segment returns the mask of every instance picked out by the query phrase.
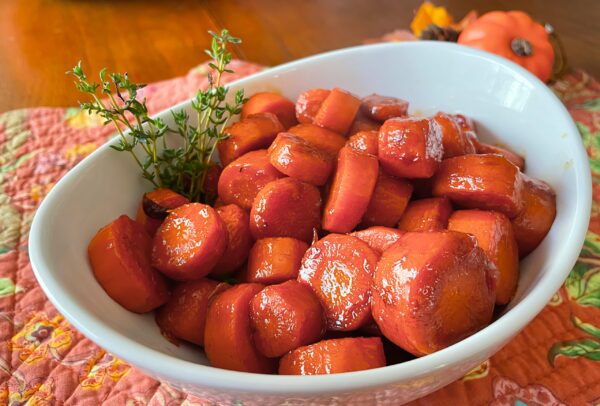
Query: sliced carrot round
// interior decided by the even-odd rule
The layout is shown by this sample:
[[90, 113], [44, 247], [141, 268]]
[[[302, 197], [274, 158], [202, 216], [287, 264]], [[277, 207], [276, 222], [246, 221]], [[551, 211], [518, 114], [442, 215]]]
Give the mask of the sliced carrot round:
[[322, 103], [313, 121], [314, 124], [331, 130], [341, 134], [346, 134], [350, 128], [360, 107], [360, 100], [349, 92], [338, 88], [334, 88], [325, 99]]
[[259, 284], [238, 284], [224, 291], [211, 300], [207, 311], [204, 338], [204, 349], [210, 364], [214, 367], [245, 372], [264, 373], [273, 373], [276, 369], [276, 360], [265, 357], [258, 351], [253, 342], [250, 321], [250, 302], [254, 296], [260, 292], [264, 286]]
[[432, 124], [436, 126], [441, 136], [444, 152], [443, 157], [444, 159], [456, 156], [475, 153], [475, 148], [472, 142], [465, 134], [453, 117], [439, 111], [432, 119]]
[[510, 218], [517, 216], [523, 207], [522, 194], [522, 175], [517, 167], [501, 155], [488, 154], [486, 155], [463, 155], [444, 160], [434, 178], [432, 191], [434, 196], [446, 196], [453, 202], [465, 208], [476, 208], [486, 210], [493, 210], [502, 212]]
[[343, 148], [338, 157], [337, 167], [323, 213], [323, 228], [328, 231], [341, 233], [350, 232], [359, 224], [369, 205], [378, 177], [378, 162], [375, 156], [359, 152], [349, 148]]
[[123, 214], [113, 222], [99, 230], [88, 245], [88, 255], [93, 273], [98, 282], [110, 297], [126, 309], [138, 313], [148, 312], [164, 304], [169, 298], [169, 289], [163, 276], [151, 266], [150, 260], [152, 241], [142, 226]]
[[346, 142], [346, 138], [336, 132], [311, 124], [300, 124], [289, 129], [288, 132], [302, 138], [317, 148], [325, 152], [336, 155]]
[[249, 217], [247, 212], [236, 205], [232, 204], [219, 207], [216, 210], [227, 228], [228, 240], [227, 248], [219, 261], [211, 272], [211, 274], [216, 276], [229, 274], [236, 270], [245, 263], [253, 243], [253, 238], [250, 232], [249, 225]]
[[298, 348], [285, 355], [280, 361], [279, 368], [279, 375], [317, 375], [350, 372], [384, 367], [386, 363], [382, 340], [378, 337], [353, 337], [325, 340], [314, 344]]
[[376, 94], [372, 94], [363, 98], [362, 101], [361, 108], [366, 114], [371, 119], [383, 122], [391, 118], [399, 117], [403, 117], [407, 115], [409, 105], [408, 101], [393, 97], [380, 95]]
[[379, 134], [378, 155], [380, 163], [385, 170], [392, 175], [403, 178], [427, 178], [432, 176], [439, 167], [443, 153], [443, 147], [440, 132], [432, 125], [430, 120], [426, 118], [407, 117], [405, 118], [395, 118], [387, 120], [381, 127]]
[[228, 138], [220, 141], [217, 145], [220, 161], [223, 165], [227, 165], [248, 152], [261, 149], [268, 148], [279, 132], [284, 131], [284, 127], [273, 113], [259, 113], [247, 117], [225, 129]]
[[319, 229], [320, 223], [321, 199], [320, 192], [315, 186], [290, 178], [283, 178], [267, 184], [256, 196], [250, 214], [250, 229], [255, 239], [271, 237], [292, 237], [303, 241], [310, 242], [313, 236], [313, 230]]
[[316, 89], [311, 89], [304, 92], [299, 95], [295, 106], [296, 117], [299, 123], [313, 123], [314, 118], [323, 102], [330, 92], [331, 90], [315, 88]]
[[381, 254], [399, 240], [404, 233], [403, 231], [393, 228], [378, 226], [375, 226], [351, 233], [350, 235], [358, 238], [366, 243], [377, 253]]
[[325, 333], [326, 323], [321, 305], [311, 289], [294, 280], [290, 280], [281, 284], [268, 286], [251, 299], [250, 308], [251, 325], [254, 332], [254, 341], [257, 348], [262, 354], [268, 357], [278, 357], [301, 346], [313, 343], [321, 339]]
[[228, 241], [227, 229], [224, 222], [213, 208], [207, 205], [199, 203], [191, 203], [179, 207], [171, 211], [159, 229], [154, 237], [152, 253], [152, 262], [155, 267], [168, 276], [173, 279], [182, 281], [198, 279], [210, 273], [225, 251]]
[[277, 117], [285, 129], [289, 128], [297, 123], [295, 112], [295, 107], [294, 103], [285, 97], [275, 93], [269, 92], [259, 92], [250, 97], [247, 102], [243, 105], [241, 115], [242, 119], [258, 113], [271, 113], [277, 116]]
[[245, 277], [245, 281], [249, 282], [262, 283], [267, 285], [285, 282], [285, 281], [297, 278], [301, 264], [302, 258], [309, 246], [306, 242], [294, 238], [284, 237], [276, 237], [274, 238], [264, 238], [256, 241], [249, 254], [247, 270]]
[[370, 118], [360, 109], [359, 109], [350, 128], [348, 132], [349, 135], [353, 135], [361, 131], [379, 131], [380, 127], [381, 127], [381, 123]]
[[379, 171], [379, 175], [369, 204], [361, 222], [361, 227], [367, 227], [379, 225], [381, 226], [392, 227], [396, 226], [407, 206], [411, 197], [413, 188], [411, 184], [405, 180], [396, 178], [387, 174], [383, 171]]
[[136, 214], [136, 221], [143, 226], [152, 237], [168, 213], [168, 210], [176, 208], [190, 202], [187, 198], [167, 188], [158, 188], [150, 192], [145, 193]]
[[334, 156], [317, 148], [302, 138], [290, 133], [280, 133], [268, 150], [271, 164], [279, 171], [293, 178], [318, 186], [324, 185], [327, 181], [333, 169], [334, 163]]
[[349, 235], [335, 234], [329, 234], [311, 246], [304, 255], [298, 278], [299, 281], [309, 286], [319, 299], [325, 311], [328, 329], [346, 331], [355, 330], [365, 325], [371, 320], [370, 303], [372, 277], [379, 257], [377, 253], [364, 242], [357, 238]]
[[365, 131], [360, 131], [351, 136], [347, 142], [347, 146], [357, 151], [377, 156], [378, 152], [378, 131], [372, 130]]
[[554, 221], [556, 214], [556, 196], [554, 191], [549, 185], [542, 181], [529, 178], [524, 176], [523, 195], [523, 209], [512, 221], [515, 237], [517, 241], [520, 258], [524, 257], [534, 250], [542, 241], [549, 231]]
[[267, 150], [260, 150], [247, 153], [225, 167], [219, 179], [218, 188], [220, 201], [224, 204], [235, 204], [246, 210], [250, 210], [255, 197], [262, 188], [268, 183], [277, 179], [284, 177], [284, 175], [275, 169], [269, 161]]
[[446, 197], [440, 198], [430, 198], [410, 201], [398, 224], [399, 229], [405, 231], [427, 231], [442, 230], [447, 228], [449, 218], [452, 212], [452, 206], [450, 202]]
[[477, 210], [460, 210], [453, 213], [449, 218], [448, 229], [465, 233], [475, 236], [478, 244], [497, 268], [496, 281], [496, 303], [502, 305], [509, 303], [516, 291], [519, 275], [519, 264], [518, 249], [513, 230], [510, 220], [503, 214], [498, 212]]
[[443, 230], [438, 231], [406, 233], [391, 247], [382, 254], [373, 279], [372, 307], [373, 317], [385, 337], [412, 354], [420, 356], [432, 353], [457, 342], [481, 329], [492, 321], [495, 299], [494, 276], [496, 269], [478, 245], [474, 237], [459, 232]]
[[199, 280], [179, 283], [172, 291], [171, 299], [157, 311], [156, 321], [162, 332], [167, 338], [172, 339], [172, 338], [184, 340], [199, 345], [203, 345], [204, 341], [204, 331], [208, 302], [212, 295], [227, 288], [230, 285], [203, 278]]

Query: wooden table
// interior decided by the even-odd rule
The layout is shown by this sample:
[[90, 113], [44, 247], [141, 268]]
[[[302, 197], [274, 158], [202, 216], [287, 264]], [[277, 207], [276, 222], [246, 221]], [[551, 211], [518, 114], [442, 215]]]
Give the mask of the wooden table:
[[[76, 104], [78, 96], [65, 72], [81, 59], [88, 72], [96, 72], [104, 66], [117, 71], [128, 71], [133, 79], [140, 82], [151, 82], [183, 74], [190, 68], [205, 60], [202, 50], [208, 45], [209, 37], [206, 31], [226, 27], [234, 34], [243, 38], [245, 42], [234, 50], [235, 56], [267, 65], [274, 65], [319, 52], [357, 44], [366, 38], [376, 37], [398, 28], [406, 28], [421, 0], [197, 0], [158, 1], [126, 0], [0, 0], [0, 111], [32, 106], [67, 106]], [[485, 2], [473, 0], [435, 0], [436, 4], [446, 5], [457, 19], [473, 8], [482, 12], [493, 9], [523, 9], [542, 21], [551, 22], [559, 33], [566, 48], [571, 65], [582, 68], [600, 77], [600, 0], [579, 0], [572, 2], [557, 0], [494, 0]]]

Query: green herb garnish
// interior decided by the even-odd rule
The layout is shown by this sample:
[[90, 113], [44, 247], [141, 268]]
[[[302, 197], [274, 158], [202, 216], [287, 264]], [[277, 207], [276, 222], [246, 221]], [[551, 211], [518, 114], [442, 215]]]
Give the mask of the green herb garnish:
[[[184, 110], [171, 112], [175, 123], [175, 128], [168, 127], [162, 119], [149, 117], [145, 99], [138, 100], [138, 91], [146, 85], [131, 82], [127, 74], [114, 73], [108, 74], [106, 68], [99, 72], [100, 83], [90, 81], [79, 63], [68, 73], [76, 77], [75, 84], [78, 90], [91, 96], [91, 101], [80, 104], [82, 109], [105, 119], [104, 124], [115, 126], [120, 137], [119, 142], [111, 147], [118, 151], [124, 151], [130, 153], [142, 171], [142, 176], [156, 187], [167, 187], [193, 201], [210, 203], [214, 198], [206, 193], [203, 186], [217, 143], [227, 137], [224, 131], [230, 119], [241, 112], [242, 106], [246, 101], [243, 90], [237, 90], [232, 104], [225, 101], [229, 89], [221, 85], [223, 72], [233, 73], [227, 67], [232, 58], [227, 49], [228, 44], [239, 44], [241, 40], [230, 35], [226, 29], [219, 34], [209, 31], [212, 36], [211, 49], [205, 51], [212, 60], [208, 65], [212, 70], [208, 75], [208, 89], [198, 91], [191, 104], [195, 114], [196, 124], [192, 125], [189, 114]], [[167, 137], [168, 133], [178, 134], [180, 139], [175, 148]], [[133, 149], [139, 145], [142, 152]]]

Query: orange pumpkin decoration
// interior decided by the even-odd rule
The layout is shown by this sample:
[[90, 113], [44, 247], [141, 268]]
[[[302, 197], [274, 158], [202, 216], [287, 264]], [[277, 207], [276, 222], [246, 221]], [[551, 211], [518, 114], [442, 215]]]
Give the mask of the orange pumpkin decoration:
[[529, 70], [544, 82], [550, 78], [554, 59], [554, 51], [547, 33], [542, 25], [532, 20], [530, 16], [520, 11], [511, 11], [507, 12], [493, 11], [483, 15], [465, 28], [458, 38], [458, 43], [477, 48], [505, 57]]

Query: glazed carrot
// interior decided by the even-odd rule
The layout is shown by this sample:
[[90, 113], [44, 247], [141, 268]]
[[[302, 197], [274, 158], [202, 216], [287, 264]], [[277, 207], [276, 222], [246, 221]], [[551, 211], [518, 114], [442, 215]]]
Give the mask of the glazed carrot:
[[301, 264], [302, 258], [308, 248], [308, 243], [297, 239], [285, 237], [278, 238], [266, 238], [257, 240], [251, 250], [249, 256], [247, 270], [244, 280], [248, 282], [262, 283], [267, 285], [281, 283], [297, 277]]
[[378, 175], [378, 162], [375, 156], [359, 152], [349, 148], [343, 148], [340, 152], [334, 177], [325, 206], [322, 220], [324, 229], [329, 231], [342, 233], [349, 232], [358, 225], [366, 211], [374, 191]]
[[243, 106], [241, 114], [241, 118], [244, 119], [254, 114], [261, 113], [271, 113], [277, 116], [277, 117], [285, 129], [289, 128], [297, 124], [295, 112], [295, 106], [293, 102], [286, 98], [278, 94], [269, 92], [259, 92], [250, 97], [246, 103]]
[[350, 128], [360, 107], [360, 100], [349, 92], [338, 88], [333, 88], [321, 105], [313, 121], [314, 124], [331, 130], [341, 134], [346, 134]]
[[279, 375], [316, 375], [349, 372], [384, 367], [386, 363], [382, 342], [379, 337], [364, 338], [359, 336], [350, 338], [345, 338], [326, 340], [310, 345], [298, 348], [285, 355], [280, 361], [279, 368]]
[[361, 222], [361, 227], [379, 226], [393, 227], [397, 225], [410, 200], [412, 192], [412, 185], [405, 180], [399, 179], [389, 175], [382, 171], [379, 171], [378, 179], [372, 196], [366, 211]]
[[364, 113], [370, 118], [377, 121], [383, 122], [391, 118], [407, 116], [409, 104], [408, 101], [393, 97], [383, 96], [376, 94], [372, 94], [362, 99], [361, 108]]
[[253, 239], [249, 227], [249, 217], [246, 211], [236, 205], [232, 204], [219, 207], [216, 211], [223, 221], [227, 229], [228, 239], [227, 248], [222, 256], [211, 272], [211, 275], [216, 276], [225, 275], [231, 273], [243, 265], [248, 257], [251, 248], [253, 244]]
[[389, 174], [403, 178], [427, 178], [432, 176], [439, 166], [443, 153], [443, 147], [440, 133], [434, 127], [428, 118], [394, 118], [386, 121], [381, 127], [379, 134], [378, 154], [380, 163]]
[[219, 179], [218, 187], [219, 197], [223, 204], [235, 204], [246, 210], [250, 210], [255, 197], [262, 188], [268, 183], [284, 176], [271, 165], [269, 161], [267, 150], [259, 150], [250, 152], [244, 155], [225, 167]]
[[366, 131], [360, 131], [356, 133], [349, 138], [347, 142], [347, 146], [357, 151], [377, 156], [378, 152], [378, 131], [372, 130]]
[[370, 307], [371, 285], [373, 273], [378, 260], [379, 255], [364, 242], [357, 238], [349, 235], [335, 234], [329, 234], [311, 246], [304, 255], [299, 273], [298, 280], [310, 287], [319, 299], [325, 311], [328, 329], [346, 331], [355, 330], [367, 324], [371, 319]]
[[88, 255], [95, 278], [110, 297], [126, 309], [138, 313], [148, 312], [164, 304], [169, 298], [169, 290], [166, 282], [162, 275], [150, 265], [150, 258], [152, 243], [151, 239], [142, 226], [123, 214], [113, 222], [99, 230], [88, 245]]
[[183, 282], [176, 285], [172, 292], [171, 299], [157, 311], [156, 321], [162, 332], [168, 339], [181, 339], [197, 345], [203, 345], [204, 341], [204, 332], [207, 308], [209, 299], [214, 295], [226, 289], [230, 285], [203, 278], [195, 281]]
[[203, 190], [205, 194], [211, 197], [216, 197], [218, 194], [218, 184], [220, 176], [223, 170], [222, 166], [218, 164], [212, 164], [207, 170], [203, 186]]
[[444, 153], [443, 156], [444, 159], [456, 156], [475, 153], [475, 147], [469, 138], [465, 134], [459, 125], [453, 117], [439, 111], [432, 119], [432, 124], [435, 126], [436, 130], [440, 132], [441, 136]]
[[462, 114], [451, 114], [450, 117], [456, 122], [459, 127], [464, 133], [469, 132], [473, 132], [477, 131], [475, 122], [469, 117], [466, 116]]
[[279, 132], [284, 131], [284, 127], [273, 113], [261, 113], [249, 116], [242, 120], [229, 126], [224, 132], [230, 137], [220, 141], [217, 145], [219, 153], [220, 161], [223, 165], [227, 165], [248, 152], [261, 149], [268, 148]]
[[250, 322], [250, 300], [263, 289], [263, 285], [257, 284], [239, 284], [228, 289], [216, 296], [209, 304], [207, 312], [204, 339], [204, 348], [207, 357], [212, 367], [246, 372], [263, 373], [275, 373], [277, 361], [266, 357], [259, 352], [253, 343]]
[[184, 204], [189, 203], [189, 200], [183, 196], [167, 188], [158, 188], [151, 192], [145, 193], [136, 214], [136, 221], [143, 226], [152, 237], [164, 219], [167, 215], [168, 210], [176, 208]]
[[329, 94], [331, 90], [315, 88], [316, 89], [311, 89], [304, 92], [299, 95], [295, 106], [295, 111], [298, 122], [303, 123], [313, 123], [314, 118], [323, 102]]
[[377, 266], [373, 281], [372, 312], [375, 320], [385, 337], [412, 354], [420, 356], [432, 353], [459, 341], [486, 326], [492, 319], [495, 299], [494, 276], [496, 269], [476, 242], [475, 237], [456, 231], [440, 231], [405, 233], [394, 245], [384, 252]]
[[282, 178], [274, 181], [266, 185], [256, 196], [250, 214], [250, 230], [255, 239], [271, 237], [292, 237], [303, 241], [310, 242], [313, 236], [313, 230], [320, 228], [321, 197], [319, 191], [315, 186], [290, 178]]
[[300, 124], [289, 129], [288, 132], [302, 138], [319, 149], [325, 152], [336, 155], [346, 142], [346, 138], [336, 132], [311, 124]]
[[361, 131], [379, 131], [380, 127], [381, 127], [381, 123], [370, 118], [366, 114], [362, 112], [362, 109], [359, 109], [351, 126], [348, 132], [349, 135], [353, 135]]
[[281, 284], [268, 286], [256, 295], [250, 302], [250, 312], [251, 326], [254, 332], [253, 336], [256, 347], [262, 354], [268, 357], [279, 357], [301, 346], [311, 344], [321, 339], [325, 332], [326, 322], [321, 304], [310, 289], [294, 280], [290, 280]]
[[517, 245], [510, 220], [502, 213], [490, 211], [472, 210], [460, 210], [453, 213], [450, 217], [448, 225], [449, 230], [458, 231], [475, 236], [478, 244], [497, 268], [496, 281], [496, 304], [504, 305], [510, 302], [516, 290], [519, 276], [519, 262]]
[[518, 154], [508, 149], [484, 143], [478, 140], [476, 136], [473, 132], [468, 132], [467, 136], [470, 140], [474, 146], [477, 153], [480, 154], [494, 154], [501, 155], [515, 165], [522, 171], [525, 169], [525, 159]]
[[198, 279], [210, 273], [225, 251], [228, 241], [227, 229], [222, 219], [212, 207], [199, 203], [191, 203], [179, 207], [171, 211], [159, 229], [154, 237], [152, 253], [152, 264], [163, 273], [173, 279], [181, 281]]
[[432, 191], [434, 196], [446, 196], [454, 203], [466, 208], [474, 208], [499, 211], [505, 214], [510, 218], [514, 218], [522, 209], [522, 175], [517, 167], [505, 158], [498, 155], [489, 154], [487, 155], [463, 155], [444, 160], [434, 178]]
[[442, 230], [447, 228], [449, 218], [452, 212], [452, 206], [447, 198], [426, 198], [428, 199], [415, 200], [409, 203], [398, 224], [399, 229], [405, 231], [423, 231]]
[[358, 238], [366, 243], [375, 251], [380, 255], [387, 249], [400, 239], [399, 238], [405, 233], [403, 231], [393, 228], [379, 226], [375, 226], [369, 228], [351, 233], [350, 235]]
[[270, 147], [268, 151], [270, 163], [278, 170], [282, 173], [298, 180], [318, 186], [324, 185], [327, 181], [333, 169], [335, 157], [332, 155], [317, 148], [302, 138], [290, 133], [280, 133]]
[[512, 220], [512, 224], [518, 245], [520, 258], [523, 258], [535, 249], [545, 237], [549, 231], [554, 221], [556, 214], [556, 198], [555, 193], [551, 187], [543, 181], [537, 180], [524, 176], [523, 199], [524, 203], [522, 211]]

